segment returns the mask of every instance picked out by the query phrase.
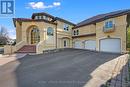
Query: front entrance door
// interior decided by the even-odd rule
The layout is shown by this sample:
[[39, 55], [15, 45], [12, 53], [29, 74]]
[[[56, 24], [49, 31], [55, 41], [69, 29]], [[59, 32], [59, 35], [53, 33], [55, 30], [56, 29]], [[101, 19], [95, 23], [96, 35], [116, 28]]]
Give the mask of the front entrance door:
[[67, 41], [65, 39], [64, 41], [64, 47], [68, 46], [67, 45]]
[[31, 31], [31, 44], [38, 44], [36, 43], [40, 42], [40, 33], [38, 29], [37, 28], [33, 28]]

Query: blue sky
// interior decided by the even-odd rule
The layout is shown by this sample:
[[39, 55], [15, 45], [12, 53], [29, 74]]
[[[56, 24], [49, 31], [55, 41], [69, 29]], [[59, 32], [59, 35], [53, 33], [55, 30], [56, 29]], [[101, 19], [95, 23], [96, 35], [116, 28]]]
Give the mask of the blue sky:
[[[15, 17], [18, 18], [30, 18], [32, 14], [32, 13], [37, 12], [46, 12], [55, 16], [63, 18], [72, 22], [75, 23], [81, 22], [81, 21], [93, 16], [95, 16], [95, 15], [109, 12], [124, 9], [130, 9], [130, 0], [15, 0]], [[6, 27], [8, 30], [9, 34], [11, 38], [15, 38], [15, 28], [13, 24], [12, 18], [0, 18], [0, 25]]]

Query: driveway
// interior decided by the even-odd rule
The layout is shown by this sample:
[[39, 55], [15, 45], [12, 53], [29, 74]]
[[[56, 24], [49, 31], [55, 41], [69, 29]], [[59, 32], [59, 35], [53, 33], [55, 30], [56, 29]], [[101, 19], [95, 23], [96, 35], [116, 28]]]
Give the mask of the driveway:
[[[96, 69], [105, 64], [105, 63], [109, 63], [109, 66], [104, 69], [104, 71], [98, 73], [98, 74], [101, 73], [106, 72], [106, 73], [110, 72], [109, 76], [110, 75], [113, 68], [116, 63], [113, 60], [122, 55], [116, 54], [95, 52], [84, 50], [66, 49], [66, 50], [54, 53], [48, 54], [32, 55], [28, 55], [23, 58], [9, 63], [0, 67], [0, 86], [3, 87], [90, 87], [85, 85], [92, 80], [92, 73], [94, 73]], [[109, 60], [110, 61], [113, 61], [112, 64], [110, 64]], [[102, 79], [105, 79], [103, 76]], [[97, 83], [92, 83], [95, 84]]]

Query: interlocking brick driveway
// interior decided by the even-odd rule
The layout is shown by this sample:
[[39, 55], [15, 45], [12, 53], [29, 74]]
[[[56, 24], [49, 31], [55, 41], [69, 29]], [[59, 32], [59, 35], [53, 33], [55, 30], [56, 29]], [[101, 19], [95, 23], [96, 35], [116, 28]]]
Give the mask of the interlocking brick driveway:
[[[115, 59], [119, 56], [121, 56], [119, 54], [103, 53], [94, 52], [85, 50], [66, 49], [66, 50], [54, 53], [49, 54], [33, 55], [28, 55], [23, 58], [16, 61], [11, 62], [5, 65], [1, 66], [0, 71], [0, 87], [82, 87], [86, 85], [86, 83], [90, 81], [93, 77], [92, 78], [92, 73], [99, 67], [104, 64]], [[108, 66], [112, 69], [111, 67], [113, 67], [112, 65]], [[109, 70], [106, 70], [107, 73]], [[104, 71], [102, 72], [105, 72], [105, 69]]]

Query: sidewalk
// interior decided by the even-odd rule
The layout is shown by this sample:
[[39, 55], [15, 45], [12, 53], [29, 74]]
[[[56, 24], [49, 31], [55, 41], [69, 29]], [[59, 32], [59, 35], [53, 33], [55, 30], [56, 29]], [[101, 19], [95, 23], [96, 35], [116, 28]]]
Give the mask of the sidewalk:
[[16, 60], [25, 56], [27, 55], [25, 54], [16, 54], [8, 55], [4, 55], [0, 54], [0, 66], [1, 66], [10, 62]]

